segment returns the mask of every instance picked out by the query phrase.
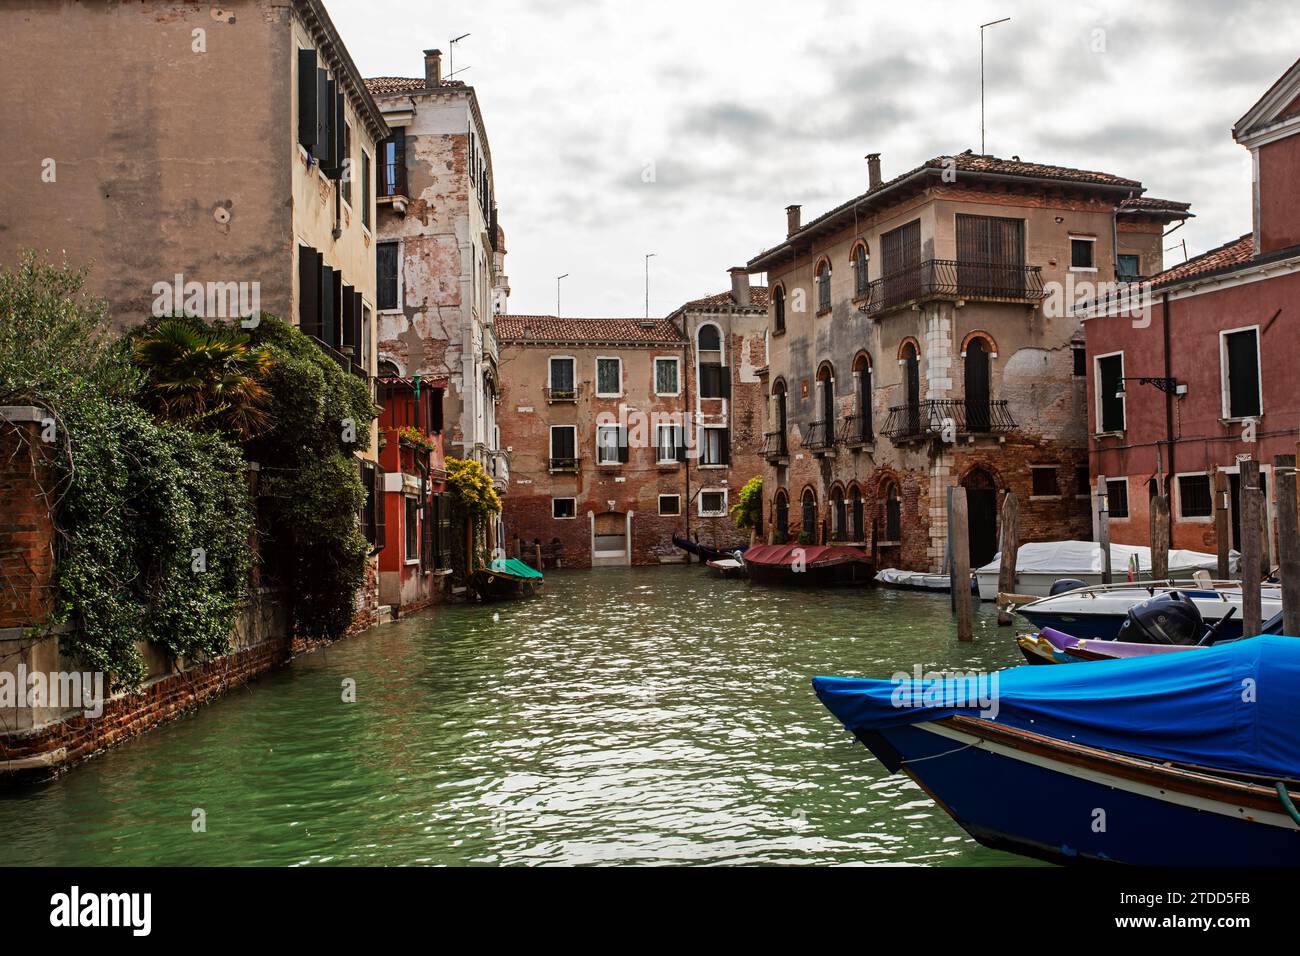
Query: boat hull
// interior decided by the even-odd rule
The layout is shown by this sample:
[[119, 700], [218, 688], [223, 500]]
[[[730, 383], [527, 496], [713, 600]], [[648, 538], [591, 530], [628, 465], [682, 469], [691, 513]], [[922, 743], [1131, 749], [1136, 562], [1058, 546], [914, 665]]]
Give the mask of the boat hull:
[[1186, 772], [1163, 770], [1160, 764], [1116, 756], [1076, 745], [1068, 757], [1055, 753], [1050, 741], [1037, 747], [1011, 739], [999, 740], [970, 729], [971, 721], [940, 720], [857, 733], [859, 738], [891, 771], [905, 771], [971, 836], [986, 846], [1061, 863], [1118, 863], [1152, 866], [1300, 866], [1300, 828], [1286, 816], [1279, 802], [1270, 811], [1261, 788], [1232, 784], [1215, 788], [1214, 779], [1200, 774], [1189, 784]]
[[481, 601], [488, 602], [518, 600], [538, 596], [541, 591], [542, 581], [538, 579], [526, 579], [503, 573], [481, 570], [473, 572], [470, 585]]

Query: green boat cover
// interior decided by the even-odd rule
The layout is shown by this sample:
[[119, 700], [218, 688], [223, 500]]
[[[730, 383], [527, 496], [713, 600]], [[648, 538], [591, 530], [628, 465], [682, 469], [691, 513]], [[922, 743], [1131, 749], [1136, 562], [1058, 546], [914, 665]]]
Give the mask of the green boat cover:
[[489, 565], [489, 571], [509, 574], [528, 579], [543, 579], [545, 575], [518, 559], [508, 558], [492, 560]]

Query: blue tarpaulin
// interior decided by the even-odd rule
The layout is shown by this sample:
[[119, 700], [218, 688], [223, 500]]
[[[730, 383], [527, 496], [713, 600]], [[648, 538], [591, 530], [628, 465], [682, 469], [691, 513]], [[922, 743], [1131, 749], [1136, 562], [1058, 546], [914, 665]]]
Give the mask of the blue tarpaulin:
[[969, 681], [953, 678], [902, 682], [832, 677], [814, 677], [813, 686], [822, 703], [850, 730], [880, 729], [962, 714], [1102, 749], [1267, 776], [1300, 777], [1300, 638], [1263, 636], [1204, 649], [1137, 659], [1080, 663], [1067, 666], [1022, 666], [991, 674], [985, 688], [993, 693], [996, 711], [972, 700]]

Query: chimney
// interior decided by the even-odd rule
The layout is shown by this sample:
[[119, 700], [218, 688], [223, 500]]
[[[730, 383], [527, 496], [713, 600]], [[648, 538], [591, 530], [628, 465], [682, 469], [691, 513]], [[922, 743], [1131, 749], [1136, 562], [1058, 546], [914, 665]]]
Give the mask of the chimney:
[[871, 153], [866, 156], [869, 168], [869, 188], [874, 189], [880, 186], [882, 181], [880, 158], [881, 153]]
[[749, 307], [751, 303], [751, 296], [749, 280], [749, 275], [745, 267], [733, 267], [728, 270], [731, 280], [731, 296], [733, 305], [739, 307]]
[[786, 207], [787, 217], [787, 237], [794, 235], [800, 229], [800, 215], [801, 205], [791, 205]]
[[424, 50], [426, 87], [432, 88], [440, 86], [442, 82], [441, 67], [441, 59], [442, 55], [439, 49]]

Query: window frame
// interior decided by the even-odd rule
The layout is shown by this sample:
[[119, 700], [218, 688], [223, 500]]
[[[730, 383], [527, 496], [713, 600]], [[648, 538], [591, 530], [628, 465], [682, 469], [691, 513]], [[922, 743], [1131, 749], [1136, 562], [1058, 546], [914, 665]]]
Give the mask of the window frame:
[[[597, 398], [620, 398], [624, 395], [623, 361], [621, 356], [603, 356], [599, 355], [595, 357], [594, 376], [594, 393]], [[618, 367], [618, 392], [607, 392], [601, 391], [600, 373], [601, 362], [616, 362]]]
[[[404, 241], [400, 239], [394, 240], [382, 240], [376, 243], [376, 260], [378, 265], [379, 247], [384, 246], [391, 246], [396, 247], [395, 306], [391, 308], [376, 308], [376, 313], [380, 315], [391, 314], [400, 314], [404, 312], [403, 288], [404, 282]], [[378, 279], [378, 272], [376, 272], [376, 306], [380, 300], [381, 291]]]
[[860, 301], [868, 296], [870, 283], [869, 274], [870, 255], [865, 242], [860, 240], [854, 244], [850, 254], [850, 259], [854, 275], [854, 301]]
[[[1212, 523], [1215, 519], [1215, 505], [1213, 479], [1209, 472], [1205, 471], [1177, 473], [1174, 477], [1174, 486], [1176, 502], [1176, 515], [1178, 520], [1197, 523]], [[1183, 479], [1205, 477], [1208, 492], [1209, 508], [1208, 514], [1202, 515], [1189, 515], [1185, 513], [1183, 497]]]
[[[1262, 330], [1259, 324], [1219, 331], [1220, 384], [1221, 392], [1221, 417], [1224, 422], [1256, 421], [1264, 415], [1263, 396], [1262, 353]], [[1253, 415], [1232, 415], [1228, 336], [1253, 331], [1255, 339], [1255, 363], [1257, 386], [1257, 399], [1258, 413]]]
[[[596, 452], [596, 463], [598, 467], [621, 467], [624, 463], [621, 448], [626, 447], [625, 428], [619, 424], [596, 424], [595, 440]], [[601, 456], [604, 449], [601, 443], [601, 437], [602, 433], [610, 430], [614, 432], [616, 440], [613, 446], [615, 454], [614, 461], [607, 461]]]
[[[697, 501], [697, 517], [725, 517], [728, 512], [728, 491], [725, 487], [721, 488], [712, 487], [708, 488], [701, 488]], [[721, 495], [722, 502], [721, 509], [717, 511], [706, 511], [704, 507], [705, 495], [717, 494]]]
[[570, 364], [572, 382], [571, 387], [574, 397], [576, 398], [578, 386], [577, 373], [577, 357], [570, 355], [549, 355], [548, 359], [547, 374], [547, 390], [553, 393], [556, 389], [553, 373], [555, 361], [566, 361]]
[[707, 436], [709, 432], [722, 432], [724, 437], [719, 444], [719, 452], [723, 451], [730, 442], [729, 426], [720, 424], [702, 424], [700, 428], [700, 438], [698, 468], [729, 468], [730, 453], [721, 454], [721, 458], [727, 460], [711, 461], [707, 458], [709, 447]]
[[833, 271], [829, 259], [823, 257], [815, 267], [814, 282], [817, 299], [817, 307], [816, 316], [821, 316], [831, 313], [833, 309], [833, 300], [831, 292], [831, 282]]
[[1105, 428], [1101, 365], [1102, 360], [1118, 356], [1120, 363], [1120, 381], [1124, 379], [1125, 367], [1125, 354], [1123, 350], [1097, 355], [1093, 357], [1096, 428], [1095, 435], [1121, 435], [1127, 430], [1127, 392], [1122, 398], [1118, 399], [1122, 404], [1121, 413], [1121, 428], [1117, 430]]
[[[1031, 464], [1029, 466], [1031, 480], [1030, 495], [1030, 500], [1058, 500], [1062, 497], [1060, 485], [1059, 466], [1055, 464]], [[1035, 476], [1040, 473], [1051, 473], [1053, 484], [1056, 489], [1054, 493], [1040, 494], [1035, 491], [1034, 484]]]
[[[652, 385], [655, 395], [661, 397], [673, 397], [680, 396], [682, 392], [681, 360], [679, 356], [655, 356], [652, 361]], [[673, 362], [676, 390], [667, 392], [659, 391], [658, 368], [661, 362]]]
[[[413, 565], [418, 565], [420, 560], [419, 549], [420, 540], [419, 523], [420, 503], [417, 495], [404, 493], [403, 528], [403, 563], [408, 566]], [[414, 511], [414, 522], [412, 518], [412, 511]]]
[[[1109, 520], [1125, 521], [1131, 519], [1131, 505], [1129, 493], [1129, 483], [1128, 476], [1116, 478], [1106, 478], [1107, 513]], [[1113, 510], [1113, 503], [1111, 499], [1111, 485], [1122, 485], [1124, 492], [1124, 515], [1116, 515]]]
[[[553, 520], [576, 520], [577, 516], [576, 497], [572, 496], [557, 496], [552, 498], [552, 516]], [[556, 513], [556, 505], [561, 502], [570, 502], [572, 505], [572, 514], [566, 515], [561, 515]]]
[[570, 431], [573, 437], [573, 457], [576, 462], [582, 460], [579, 452], [577, 424], [550, 424], [548, 434], [548, 454], [547, 459], [548, 469], [557, 456], [554, 455], [555, 448], [554, 437], [557, 430], [566, 429]]
[[[678, 465], [684, 463], [684, 456], [678, 457], [678, 449], [685, 449], [686, 439], [686, 429], [684, 425], [676, 423], [666, 423], [660, 422], [655, 425], [655, 461], [657, 465]], [[665, 429], [671, 429], [678, 440], [672, 443], [673, 458], [665, 458], [661, 456], [665, 447], [661, 437]]]
[[[658, 514], [661, 516], [668, 516], [677, 517], [682, 514], [680, 494], [658, 494]], [[670, 499], [676, 502], [676, 511], [664, 512], [663, 504], [666, 499]]]
[[[1068, 238], [1070, 242], [1070, 263], [1068, 271], [1073, 272], [1090, 272], [1094, 273], [1098, 271], [1096, 252], [1097, 237], [1070, 233]], [[1091, 265], [1087, 266], [1074, 266], [1074, 251], [1076, 242], [1086, 242], [1092, 244], [1088, 247], [1091, 251], [1089, 258]]]

